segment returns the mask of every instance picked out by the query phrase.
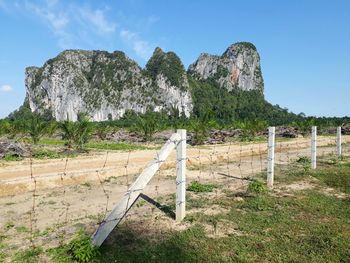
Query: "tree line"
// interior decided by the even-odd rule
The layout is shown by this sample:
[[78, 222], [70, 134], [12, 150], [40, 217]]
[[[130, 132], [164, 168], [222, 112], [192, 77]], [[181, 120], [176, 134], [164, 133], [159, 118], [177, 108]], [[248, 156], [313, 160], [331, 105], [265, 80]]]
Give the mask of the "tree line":
[[222, 129], [235, 128], [242, 129], [244, 136], [251, 137], [259, 131], [263, 130], [269, 126], [277, 126], [281, 125], [297, 127], [301, 133], [306, 132], [314, 125], [321, 127], [334, 127], [350, 122], [350, 117], [339, 118], [309, 117], [302, 113], [298, 114], [291, 113], [285, 108], [268, 103], [261, 92], [236, 90], [228, 91], [222, 88], [213, 80], [200, 81], [189, 78], [194, 107], [191, 116], [188, 118], [175, 107], [158, 112], [149, 109], [146, 113], [142, 114], [129, 110], [119, 120], [111, 120], [97, 123], [90, 122], [88, 116], [81, 113], [77, 122], [68, 121], [56, 122], [49, 111], [44, 111], [40, 114], [31, 112], [28, 102], [12, 113], [5, 119], [0, 121], [0, 135], [5, 135], [9, 138], [18, 140], [28, 136], [34, 144], [38, 143], [41, 137], [59, 134], [69, 147], [74, 147], [81, 150], [93, 134], [101, 140], [105, 140], [108, 134], [121, 128], [138, 133], [146, 141], [151, 141], [154, 134], [158, 131], [183, 128], [192, 132], [194, 142], [198, 144], [202, 143], [208, 134], [209, 128]]

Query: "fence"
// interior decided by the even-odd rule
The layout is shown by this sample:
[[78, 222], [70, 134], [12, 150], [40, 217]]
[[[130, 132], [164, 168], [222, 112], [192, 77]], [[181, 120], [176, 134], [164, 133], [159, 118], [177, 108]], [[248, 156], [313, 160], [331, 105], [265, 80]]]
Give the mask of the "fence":
[[[30, 158], [19, 164], [3, 166], [0, 171], [1, 214], [0, 223], [12, 238], [7, 241], [12, 242], [20, 249], [28, 246], [57, 245], [57, 241], [63, 243], [82, 226], [92, 234], [95, 244], [99, 245], [119, 221], [121, 226], [135, 229], [144, 233], [153, 232], [161, 232], [167, 229], [182, 229], [185, 205], [193, 212], [215, 213], [219, 208], [218, 203], [221, 196], [245, 191], [247, 184], [256, 178], [267, 178], [267, 185], [272, 188], [281, 170], [286, 169], [287, 165], [302, 159], [309, 163], [310, 167], [316, 168], [319, 161], [330, 160], [342, 156], [350, 155], [349, 136], [341, 136], [341, 129], [337, 129], [337, 135], [325, 136], [317, 136], [315, 127], [309, 137], [290, 139], [276, 138], [276, 131], [273, 127], [269, 129], [268, 140], [254, 142], [244, 142], [230, 141], [224, 144], [186, 147], [184, 130], [174, 134], [161, 150], [156, 149], [139, 151], [117, 152], [108, 151], [78, 158], [65, 158], [60, 160], [40, 161]], [[186, 185], [193, 190], [200, 191], [203, 185], [211, 190], [199, 198], [190, 191], [186, 191]], [[101, 239], [96, 238], [99, 229], [103, 229], [108, 226]], [[157, 156], [151, 163], [147, 165], [152, 156]], [[177, 148], [177, 154], [170, 151]]]
[[[275, 150], [275, 127], [271, 127], [269, 128], [268, 143], [268, 159], [267, 180], [267, 184], [270, 188], [273, 186], [274, 176]], [[313, 125], [311, 135], [311, 145], [310, 149], [311, 151], [311, 155], [310, 159], [312, 169], [316, 169], [317, 165], [317, 142], [318, 144], [317, 135], [317, 127]], [[338, 127], [335, 141], [336, 149], [335, 154], [338, 158], [342, 155], [341, 148], [341, 127]], [[324, 144], [323, 142], [329, 143], [328, 139], [327, 141], [323, 140], [323, 141], [320, 141], [321, 145], [325, 145]], [[290, 161], [290, 157], [288, 157], [289, 162]], [[297, 157], [299, 157], [298, 155], [297, 153]], [[281, 146], [282, 148], [282, 143]], [[324, 155], [324, 150], [323, 153]]]

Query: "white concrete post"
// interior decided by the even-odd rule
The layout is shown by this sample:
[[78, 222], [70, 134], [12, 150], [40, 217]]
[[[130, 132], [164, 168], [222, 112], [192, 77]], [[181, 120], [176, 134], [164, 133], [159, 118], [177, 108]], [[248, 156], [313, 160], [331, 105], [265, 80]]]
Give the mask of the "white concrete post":
[[337, 157], [340, 157], [342, 154], [342, 149], [341, 134], [341, 127], [337, 127], [337, 131], [336, 146], [336, 153]]
[[274, 179], [274, 162], [275, 156], [274, 158], [275, 152], [275, 127], [269, 127], [268, 140], [268, 158], [267, 177], [267, 185], [270, 189], [271, 188], [273, 187]]
[[146, 167], [133, 184], [129, 188], [128, 190], [114, 208], [111, 212], [101, 224], [92, 236], [92, 242], [95, 246], [99, 247], [104, 241], [110, 233], [119, 223], [131, 207], [135, 202], [146, 186], [165, 161], [166, 159], [178, 144], [181, 139], [179, 133], [174, 133], [161, 149], [159, 153]]
[[312, 169], [316, 169], [317, 163], [317, 128], [316, 126], [312, 126], [312, 131], [311, 148], [311, 167]]
[[176, 149], [177, 153], [177, 162], [176, 169], [177, 173], [176, 182], [176, 221], [182, 221], [185, 216], [186, 194], [186, 159], [187, 161], [186, 154], [186, 130], [182, 129], [180, 129], [176, 131], [180, 136], [180, 140], [178, 144]]

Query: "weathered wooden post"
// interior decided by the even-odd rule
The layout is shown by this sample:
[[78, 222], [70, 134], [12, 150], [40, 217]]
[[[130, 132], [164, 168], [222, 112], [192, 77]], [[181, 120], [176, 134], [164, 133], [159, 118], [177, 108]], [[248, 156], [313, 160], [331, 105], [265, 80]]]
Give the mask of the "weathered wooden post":
[[268, 138], [268, 158], [267, 177], [267, 185], [270, 189], [271, 188], [273, 187], [274, 179], [274, 162], [275, 156], [274, 158], [275, 148], [275, 127], [269, 127]]
[[341, 135], [342, 137], [341, 131], [341, 127], [337, 127], [337, 131], [336, 146], [336, 153], [337, 157], [341, 157], [342, 153], [342, 148]]
[[176, 168], [177, 172], [176, 183], [176, 221], [182, 221], [185, 216], [186, 194], [186, 138], [186, 130], [182, 129], [180, 129], [176, 131], [180, 136], [180, 140], [178, 144], [176, 149], [177, 153], [177, 163]]
[[311, 167], [312, 169], [316, 169], [317, 163], [317, 127], [315, 126], [313, 126], [312, 129], [311, 147]]

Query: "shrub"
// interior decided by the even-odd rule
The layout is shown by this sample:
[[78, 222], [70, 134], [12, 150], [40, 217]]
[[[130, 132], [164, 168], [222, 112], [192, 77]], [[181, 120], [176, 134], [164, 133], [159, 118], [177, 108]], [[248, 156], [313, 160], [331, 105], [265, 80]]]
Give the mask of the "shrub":
[[267, 189], [264, 184], [260, 181], [255, 180], [251, 182], [250, 182], [248, 186], [248, 192], [259, 194], [261, 193], [265, 193], [267, 190]]
[[299, 157], [296, 161], [297, 163], [304, 164], [310, 164], [311, 162], [311, 158], [306, 156], [303, 156]]
[[80, 230], [76, 235], [74, 239], [68, 244], [69, 252], [73, 258], [77, 261], [82, 263], [89, 262], [98, 255], [98, 251], [96, 247], [94, 247], [89, 236], [82, 230]]

